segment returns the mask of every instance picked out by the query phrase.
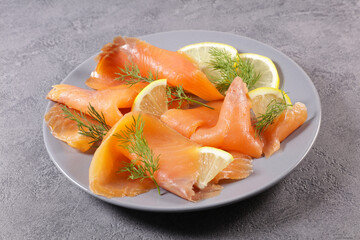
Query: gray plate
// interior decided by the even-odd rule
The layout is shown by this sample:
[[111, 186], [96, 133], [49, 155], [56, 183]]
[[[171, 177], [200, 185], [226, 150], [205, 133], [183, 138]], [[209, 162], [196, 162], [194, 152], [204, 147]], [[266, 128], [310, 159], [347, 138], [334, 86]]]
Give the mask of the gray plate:
[[[189, 202], [169, 193], [159, 196], [156, 190], [134, 197], [114, 198], [110, 199], [95, 195], [89, 190], [88, 173], [92, 155], [81, 153], [53, 137], [44, 122], [43, 131], [45, 144], [51, 158], [64, 175], [83, 190], [96, 197], [107, 202], [124, 207], [140, 210], [170, 212], [191, 211], [217, 207], [236, 202], [257, 194], [274, 185], [292, 171], [307, 154], [314, 142], [319, 130], [321, 119], [321, 106], [318, 94], [312, 82], [305, 72], [293, 61], [282, 53], [269, 46], [254, 40], [244, 37], [226, 33], [206, 31], [174, 31], [147, 35], [140, 38], [156, 46], [174, 51], [186, 45], [201, 42], [216, 42], [225, 43], [233, 46], [241, 52], [257, 53], [268, 57], [273, 60], [279, 71], [281, 82], [280, 86], [287, 92], [293, 102], [302, 102], [308, 107], [308, 119], [303, 125], [289, 136], [281, 145], [281, 149], [268, 159], [262, 158], [254, 160], [254, 173], [246, 179], [224, 185], [224, 189], [219, 196], [208, 199], [195, 203]], [[65, 78], [63, 82], [81, 87], [86, 87], [84, 83], [96, 65], [92, 57], [81, 64]], [[54, 104], [50, 102], [46, 111]]]

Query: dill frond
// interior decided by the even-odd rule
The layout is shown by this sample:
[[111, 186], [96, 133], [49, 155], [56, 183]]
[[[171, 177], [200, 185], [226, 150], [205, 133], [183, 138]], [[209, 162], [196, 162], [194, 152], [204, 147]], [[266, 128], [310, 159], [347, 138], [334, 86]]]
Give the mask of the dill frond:
[[[155, 156], [154, 152], [152, 151], [143, 135], [143, 131], [145, 123], [140, 114], [136, 120], [134, 116], [131, 126], [126, 126], [125, 130], [123, 130], [119, 133], [112, 135], [117, 137], [121, 147], [127, 150], [131, 154], [136, 154], [137, 157], [129, 163], [119, 170], [119, 172], [130, 172], [129, 179], [141, 179], [150, 178], [155, 184], [158, 190], [159, 195], [160, 193], [160, 189], [154, 177], [154, 173], [158, 170], [159, 155]], [[135, 164], [139, 162], [142, 164]]]
[[86, 113], [88, 115], [94, 120], [97, 122], [95, 123], [90, 122], [84, 113], [80, 111], [80, 113], [72, 113], [67, 107], [67, 106], [62, 107], [62, 110], [65, 115], [65, 117], [76, 122], [80, 134], [91, 138], [95, 140], [92, 141], [88, 143], [90, 144], [98, 142], [101, 142], [103, 138], [109, 130], [110, 129], [108, 125], [106, 123], [105, 118], [102, 112], [98, 113], [93, 106], [89, 103], [88, 109]]
[[154, 75], [150, 70], [147, 77], [144, 77], [142, 76], [139, 68], [138, 65], [132, 63], [129, 67], [129, 65], [127, 65], [123, 68], [119, 68], [120, 72], [114, 74], [119, 75], [119, 77], [114, 79], [117, 80], [124, 80], [127, 85], [131, 86], [136, 84], [137, 83], [142, 82], [146, 82], [150, 83], [157, 79], [157, 74]]
[[[125, 84], [132, 86], [133, 85], [139, 82], [146, 82], [150, 83], [158, 79], [158, 74], [154, 75], [150, 72], [149, 71], [148, 77], [145, 77], [141, 76], [141, 73], [138, 66], [136, 64], [132, 64], [131, 67], [127, 66], [126, 67], [122, 69], [120, 68], [121, 73], [115, 73], [121, 77], [115, 78], [118, 80], [125, 80]], [[179, 109], [183, 102], [191, 103], [195, 103], [212, 109], [215, 109], [203, 103], [192, 98], [186, 94], [182, 86], [178, 86], [170, 87], [168, 86], [167, 88], [168, 104], [171, 104], [172, 102], [179, 101]]]
[[213, 110], [214, 108], [206, 104], [196, 100], [190, 97], [185, 93], [183, 88], [182, 85], [174, 87], [167, 86], [167, 92], [168, 100], [168, 104], [170, 104], [178, 100], [179, 104], [178, 108], [180, 108], [184, 102], [187, 102], [188, 104], [193, 103], [198, 104], [202, 106], [206, 107]]
[[292, 106], [291, 104], [287, 104], [285, 99], [285, 95], [282, 93], [283, 97], [284, 98], [280, 100], [276, 99], [271, 100], [267, 106], [266, 111], [265, 113], [260, 115], [257, 119], [257, 121], [255, 124], [255, 136], [260, 136], [260, 135], [267, 127], [271, 125], [274, 121], [283, 111]]
[[209, 63], [212, 68], [220, 73], [220, 78], [212, 80], [215, 85], [220, 92], [225, 93], [230, 86], [234, 78], [238, 76], [242, 78], [242, 79], [246, 84], [248, 89], [251, 89], [258, 80], [262, 74], [254, 72], [254, 67], [249, 59], [244, 59], [240, 58], [238, 53], [235, 57], [230, 56], [232, 55], [224, 49], [210, 48], [209, 52], [211, 56], [211, 59]]

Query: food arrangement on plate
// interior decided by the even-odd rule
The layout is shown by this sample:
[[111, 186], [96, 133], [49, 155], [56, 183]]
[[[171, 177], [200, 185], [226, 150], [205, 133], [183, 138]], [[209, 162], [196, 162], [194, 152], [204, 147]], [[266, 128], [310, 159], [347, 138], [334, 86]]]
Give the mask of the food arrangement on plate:
[[56, 103], [45, 116], [45, 120], [53, 136], [63, 141], [82, 152], [96, 148], [89, 170], [89, 182], [91, 191], [96, 194], [107, 197], [135, 196], [155, 188], [162, 188], [190, 201], [196, 201], [218, 195], [222, 189], [221, 182], [239, 180], [249, 177], [252, 172], [252, 158], [269, 157], [280, 149], [280, 143], [307, 120], [307, 109], [303, 103], [292, 104], [288, 95], [278, 88], [280, 80], [275, 65], [268, 57], [249, 53], [240, 53], [234, 48], [226, 44], [205, 42], [188, 45], [175, 52], [156, 47], [136, 38], [116, 37], [113, 42], [105, 45], [96, 59], [99, 63], [85, 84], [92, 89], [84, 89], [74, 86], [63, 84], [53, 86], [47, 97]]

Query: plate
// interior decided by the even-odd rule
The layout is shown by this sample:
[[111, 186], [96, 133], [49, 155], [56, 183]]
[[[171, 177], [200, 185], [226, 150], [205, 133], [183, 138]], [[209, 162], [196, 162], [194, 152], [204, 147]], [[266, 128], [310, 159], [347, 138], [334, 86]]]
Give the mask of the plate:
[[[288, 93], [293, 102], [302, 102], [308, 107], [308, 120], [281, 143], [281, 149], [268, 159], [260, 158], [253, 161], [254, 172], [247, 179], [223, 185], [224, 188], [220, 195], [194, 203], [185, 200], [173, 194], [167, 192], [160, 197], [155, 189], [135, 197], [113, 198], [107, 198], [93, 194], [89, 189], [88, 172], [91, 161], [93, 155], [81, 153], [53, 137], [44, 121], [43, 126], [43, 132], [45, 145], [52, 160], [65, 176], [82, 189], [94, 196], [109, 203], [128, 208], [149, 211], [175, 212], [201, 210], [230, 204], [260, 193], [278, 182], [287, 175], [304, 159], [314, 142], [319, 130], [321, 119], [321, 106], [319, 96], [312, 82], [305, 72], [292, 60], [282, 53], [267, 45], [249, 38], [227, 33], [206, 31], [173, 31], [154, 34], [138, 37], [156, 46], [174, 51], [188, 44], [202, 42], [216, 42], [225, 43], [233, 46], [241, 52], [257, 53], [268, 57], [273, 60], [277, 67], [281, 81], [280, 87]], [[85, 81], [96, 66], [93, 56], [80, 65], [67, 76], [62, 83], [74, 85], [86, 88]], [[49, 103], [46, 112], [54, 104]]]

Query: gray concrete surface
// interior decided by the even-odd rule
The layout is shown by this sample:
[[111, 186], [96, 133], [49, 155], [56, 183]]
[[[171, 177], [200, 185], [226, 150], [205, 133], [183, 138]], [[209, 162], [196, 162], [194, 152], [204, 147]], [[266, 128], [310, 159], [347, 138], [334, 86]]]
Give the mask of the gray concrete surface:
[[[360, 136], [360, 63], [360, 2], [352, 0], [286, 1], [164, 1], [66, 1], [45, 0], [41, 1], [0, 1], [0, 239], [233, 239], [360, 239]], [[116, 35], [138, 36], [150, 33], [182, 29], [198, 29], [222, 31], [250, 37], [275, 47], [296, 61], [307, 73], [313, 81], [321, 97], [323, 112], [322, 127], [315, 145], [301, 164], [281, 182], [265, 192], [247, 200], [226, 207], [200, 212], [177, 214], [165, 214], [134, 211], [107, 204], [83, 192], [63, 176], [51, 161], [44, 146], [42, 135], [42, 119], [47, 102], [44, 97], [52, 85], [61, 82], [71, 70], [98, 51], [103, 44], [110, 41]]]

